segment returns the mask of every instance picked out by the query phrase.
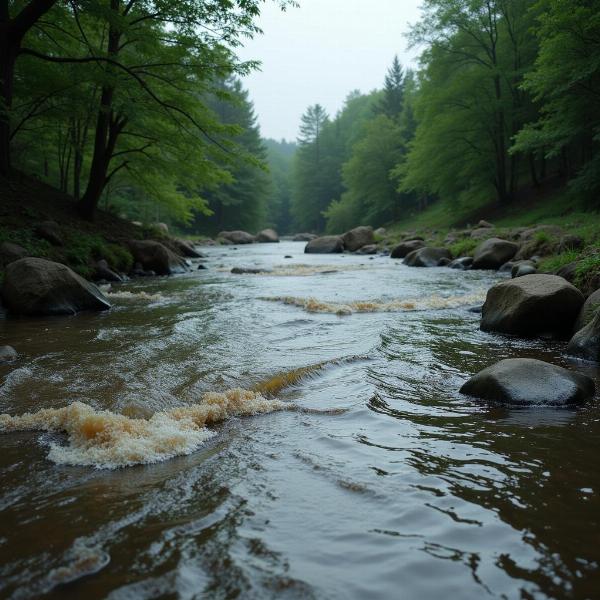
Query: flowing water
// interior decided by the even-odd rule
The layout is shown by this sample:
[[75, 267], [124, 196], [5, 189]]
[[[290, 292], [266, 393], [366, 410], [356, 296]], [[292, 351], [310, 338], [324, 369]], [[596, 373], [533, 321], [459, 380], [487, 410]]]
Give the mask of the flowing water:
[[[458, 272], [446, 269], [410, 269], [386, 257], [304, 256], [302, 243], [208, 249], [208, 269], [177, 277], [138, 281], [112, 290], [113, 311], [67, 318], [0, 320], [1, 343], [15, 345], [22, 358], [0, 370], [0, 532], [0, 596], [10, 598], [281, 598], [368, 599], [600, 598], [600, 408], [597, 399], [576, 410], [497, 408], [458, 395], [459, 386], [473, 373], [503, 357], [530, 356], [565, 365], [562, 344], [514, 339], [479, 332], [476, 307], [497, 276], [486, 272]], [[271, 271], [237, 276], [229, 272], [235, 266]], [[598, 376], [589, 366], [570, 364], [574, 368]]]

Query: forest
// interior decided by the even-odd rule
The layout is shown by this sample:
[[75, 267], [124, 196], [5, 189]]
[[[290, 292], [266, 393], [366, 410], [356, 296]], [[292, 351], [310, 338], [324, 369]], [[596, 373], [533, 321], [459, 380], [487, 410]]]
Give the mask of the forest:
[[600, 132], [600, 2], [571, 0], [425, 0], [420, 21], [413, 25], [408, 42], [420, 52], [418, 67], [411, 70], [393, 58], [379, 90], [348, 93], [343, 109], [331, 117], [317, 101], [304, 111], [297, 141], [263, 140], [243, 77], [259, 65], [237, 60], [236, 49], [246, 38], [260, 33], [256, 23], [261, 1], [156, 2], [127, 1], [5, 2], [0, 16], [3, 109], [0, 118], [0, 170], [6, 175], [12, 168], [45, 182], [72, 196], [83, 216], [91, 219], [97, 207], [142, 223], [165, 221], [188, 233], [212, 235], [223, 229], [257, 230], [268, 225], [281, 231], [339, 232], [359, 224], [381, 226], [408, 218], [436, 203], [451, 206], [510, 205], [546, 189], [566, 191], [565, 199], [596, 208], [600, 179], [598, 147]]

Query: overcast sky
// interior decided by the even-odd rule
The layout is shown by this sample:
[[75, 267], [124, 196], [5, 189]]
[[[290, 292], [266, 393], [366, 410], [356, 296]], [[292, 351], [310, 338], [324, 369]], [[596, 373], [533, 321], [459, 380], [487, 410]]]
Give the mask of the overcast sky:
[[301, 7], [281, 12], [273, 1], [264, 3], [259, 24], [265, 33], [248, 43], [239, 53], [243, 60], [256, 59], [262, 62], [261, 70], [244, 79], [244, 84], [249, 90], [257, 112], [263, 136], [278, 139], [296, 140], [301, 115], [310, 104], [321, 103], [332, 116], [340, 109], [347, 94], [355, 89], [367, 92], [382, 85], [386, 71], [396, 53], [403, 64], [414, 64], [415, 51], [408, 51], [405, 35], [409, 24], [418, 21], [420, 0], [299, 0]]

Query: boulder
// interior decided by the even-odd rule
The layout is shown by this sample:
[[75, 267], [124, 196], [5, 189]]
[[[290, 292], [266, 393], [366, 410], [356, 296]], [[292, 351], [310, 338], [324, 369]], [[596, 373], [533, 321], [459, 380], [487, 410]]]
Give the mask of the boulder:
[[567, 354], [582, 359], [598, 363], [600, 360], [600, 313], [596, 312], [591, 321], [578, 331], [574, 335], [569, 342], [567, 348]]
[[473, 261], [473, 257], [462, 257], [454, 260], [448, 265], [451, 269], [464, 270], [470, 269]]
[[35, 232], [37, 236], [47, 241], [51, 244], [57, 246], [63, 246], [62, 232], [59, 224], [54, 221], [46, 221], [37, 224], [35, 227]]
[[378, 249], [377, 245], [373, 244], [372, 244], [361, 247], [358, 251], [357, 249], [356, 254], [363, 255], [370, 255], [377, 254], [378, 250]]
[[439, 266], [448, 266], [450, 265], [452, 261], [451, 259], [446, 257], [443, 257], [439, 260], [438, 265]]
[[522, 230], [519, 235], [519, 239], [524, 242], [532, 240], [535, 238], [541, 239], [546, 238], [550, 240], [555, 240], [561, 238], [563, 234], [563, 230], [559, 226], [551, 225], [541, 225]]
[[313, 240], [317, 238], [318, 236], [314, 234], [310, 233], [299, 233], [295, 235], [294, 235], [292, 239], [292, 241], [299, 242], [308, 242]]
[[6, 269], [2, 294], [3, 303], [11, 313], [23, 315], [52, 315], [75, 314], [80, 311], [91, 310], [101, 311], [109, 309], [111, 305], [99, 289], [64, 265], [39, 258], [24, 258], [9, 264]]
[[22, 258], [28, 257], [28, 251], [20, 245], [11, 242], [5, 241], [0, 246], [0, 267], [4, 266]]
[[521, 277], [525, 275], [529, 275], [537, 273], [537, 269], [535, 265], [532, 261], [523, 261], [516, 263], [512, 266], [511, 273], [512, 278]]
[[234, 244], [250, 244], [255, 242], [255, 237], [247, 232], [239, 230], [233, 231], [224, 231], [219, 233], [218, 236], [219, 237], [227, 240]]
[[591, 322], [597, 313], [600, 306], [600, 290], [596, 290], [586, 299], [575, 322], [573, 331], [577, 332]]
[[185, 240], [177, 239], [173, 239], [171, 242], [173, 247], [177, 249], [178, 253], [182, 256], [190, 258], [202, 258], [205, 256], [203, 254], [195, 250], [194, 246], [192, 243]]
[[581, 237], [571, 234], [567, 234], [561, 238], [559, 243], [558, 252], [561, 253], [572, 250], [578, 250], [582, 249], [584, 245], [584, 241]]
[[109, 266], [106, 260], [102, 259], [96, 263], [95, 267], [94, 276], [94, 280], [98, 281], [101, 280], [118, 283], [119, 282], [123, 282], [123, 278], [117, 273], [112, 270]]
[[360, 226], [345, 233], [342, 237], [345, 249], [351, 252], [353, 252], [367, 245], [371, 245], [375, 243], [373, 228], [369, 226]]
[[256, 235], [256, 241], [260, 243], [279, 243], [279, 237], [276, 231], [270, 228], [263, 230]]
[[543, 361], [525, 358], [515, 358], [503, 360], [479, 372], [461, 387], [460, 392], [464, 394], [490, 401], [514, 405], [533, 406], [537, 405], [554, 406], [561, 406], [580, 403], [594, 396], [595, 392], [595, 385], [592, 379], [586, 376]]
[[133, 256], [135, 261], [139, 263], [145, 272], [152, 271], [159, 275], [167, 275], [186, 272], [188, 267], [185, 261], [161, 243], [151, 240], [129, 240], [128, 246]]
[[156, 223], [155, 226], [160, 232], [166, 235], [170, 234], [169, 233], [169, 228], [167, 224], [163, 223]]
[[477, 225], [476, 227], [479, 229], [484, 228], [494, 228], [494, 225], [491, 223], [485, 220], [480, 220]]
[[18, 354], [14, 348], [5, 344], [4, 346], [0, 346], [0, 364], [12, 362], [18, 359]]
[[563, 337], [568, 336], [584, 302], [583, 296], [579, 290], [560, 277], [552, 275], [532, 274], [505, 281], [494, 286], [488, 291], [482, 313], [481, 330], [486, 331], [494, 331], [530, 337], [541, 336]]
[[342, 253], [344, 250], [344, 244], [342, 238], [339, 236], [325, 236], [316, 238], [308, 242], [305, 248], [305, 253], [321, 254], [338, 253]]
[[479, 244], [475, 251], [472, 265], [474, 269], [499, 269], [503, 264], [512, 259], [520, 247], [516, 243], [498, 238], [493, 237]]
[[579, 261], [574, 261], [561, 267], [556, 271], [556, 275], [563, 278], [568, 281], [572, 283], [575, 279], [577, 273], [577, 269], [579, 265]]
[[453, 260], [450, 251], [444, 248], [425, 247], [415, 250], [406, 256], [403, 262], [405, 265], [413, 267], [435, 267], [439, 265], [441, 260], [444, 259]]
[[385, 236], [387, 232], [386, 228], [380, 227], [374, 231], [374, 235], [377, 237], [381, 238]]
[[407, 241], [404, 241], [397, 245], [392, 251], [390, 255], [392, 259], [402, 259], [412, 252], [421, 248], [425, 247], [424, 241], [420, 240], [411, 240]]

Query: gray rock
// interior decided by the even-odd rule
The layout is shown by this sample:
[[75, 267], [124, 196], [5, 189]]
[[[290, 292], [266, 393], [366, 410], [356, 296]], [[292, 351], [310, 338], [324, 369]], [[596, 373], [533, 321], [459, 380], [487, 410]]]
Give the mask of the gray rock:
[[159, 275], [169, 275], [188, 271], [187, 263], [179, 256], [162, 244], [156, 241], [150, 240], [129, 240], [128, 246], [133, 256], [135, 261], [139, 262], [143, 270], [147, 272], [152, 271]]
[[572, 234], [568, 234], [563, 236], [560, 240], [558, 250], [560, 253], [571, 250], [578, 250], [584, 247], [584, 240], [580, 237]]
[[63, 246], [62, 232], [59, 224], [54, 221], [46, 221], [38, 224], [35, 227], [35, 232], [37, 236], [56, 246]]
[[563, 266], [556, 271], [556, 275], [559, 276], [572, 283], [575, 279], [577, 270], [579, 263], [578, 261], [574, 261]]
[[412, 252], [421, 248], [425, 247], [424, 241], [419, 239], [420, 240], [412, 240], [404, 241], [397, 245], [392, 251], [390, 255], [392, 259], [402, 259]]
[[356, 254], [363, 255], [370, 255], [377, 254], [378, 250], [378, 249], [377, 245], [373, 244], [372, 244], [361, 247], [358, 251], [357, 249]]
[[344, 244], [342, 238], [339, 236], [324, 236], [322, 237], [316, 238], [308, 242], [305, 248], [305, 253], [319, 254], [342, 253], [344, 250]]
[[5, 241], [0, 246], [0, 266], [4, 266], [19, 259], [27, 257], [29, 253], [26, 249], [19, 245], [11, 242]]
[[18, 359], [18, 353], [13, 347], [6, 345], [3, 346], [0, 346], [0, 364], [12, 362]]
[[479, 372], [461, 387], [460, 392], [464, 394], [490, 401], [514, 405], [532, 405], [560, 406], [581, 403], [595, 395], [595, 385], [592, 379], [586, 376], [549, 363], [533, 359], [516, 358], [503, 360]]
[[473, 257], [462, 257], [454, 260], [448, 265], [451, 269], [464, 270], [470, 269], [472, 265], [473, 261]]
[[2, 292], [3, 303], [11, 313], [23, 315], [52, 315], [75, 314], [81, 311], [91, 310], [100, 311], [109, 309], [111, 305], [98, 288], [75, 273], [65, 265], [38, 258], [24, 258], [7, 265]]
[[258, 268], [235, 267], [231, 269], [231, 273], [234, 274], [258, 274], [270, 272], [266, 269], [260, 268]]
[[96, 263], [94, 277], [95, 281], [102, 280], [109, 282], [123, 282], [123, 278], [117, 273], [112, 270], [109, 266], [106, 260], [102, 259]]
[[378, 237], [383, 237], [386, 235], [387, 231], [385, 228], [381, 227], [379, 228], [378, 228], [374, 231], [374, 235]]
[[263, 230], [256, 235], [256, 241], [260, 243], [279, 243], [279, 237], [277, 233], [274, 229], [269, 228]]
[[195, 249], [193, 244], [185, 240], [177, 239], [173, 239], [172, 244], [177, 250], [180, 255], [185, 257], [192, 258], [202, 258], [205, 256], [196, 250]]
[[170, 234], [169, 233], [169, 228], [167, 224], [159, 222], [160, 223], [155, 223], [154, 226], [162, 233], [166, 235]]
[[600, 308], [600, 290], [596, 290], [586, 299], [575, 322], [573, 331], [577, 332], [591, 322]]
[[494, 331], [530, 337], [541, 336], [568, 337], [585, 299], [580, 291], [563, 279], [555, 275], [533, 274], [502, 282], [494, 286], [489, 290], [484, 304], [481, 325], [482, 331]]
[[248, 244], [256, 242], [255, 237], [247, 232], [239, 230], [234, 231], [223, 231], [218, 234], [218, 238], [221, 238], [229, 241], [234, 244]]
[[451, 254], [447, 249], [443, 248], [424, 247], [412, 252], [406, 256], [403, 262], [405, 265], [413, 267], [437, 267], [442, 259], [452, 260]]
[[448, 266], [450, 265], [452, 261], [451, 259], [446, 257], [443, 257], [439, 260], [438, 265], [439, 266]]
[[481, 240], [486, 239], [493, 236], [494, 230], [489, 228], [479, 228], [472, 231], [471, 230], [470, 237], [477, 240]]
[[567, 347], [567, 353], [572, 356], [586, 360], [596, 362], [600, 362], [600, 313], [596, 312], [592, 320], [575, 334], [571, 339]]
[[299, 233], [293, 236], [292, 241], [301, 242], [308, 242], [313, 240], [317, 238], [318, 236], [314, 234], [310, 233]]
[[511, 274], [512, 278], [521, 277], [525, 275], [529, 275], [537, 273], [537, 269], [534, 263], [530, 261], [522, 261], [514, 264], [511, 270]]
[[505, 263], [513, 258], [520, 247], [516, 243], [498, 238], [490, 238], [478, 245], [474, 254], [473, 269], [498, 269]]
[[485, 220], [480, 220], [477, 225], [477, 228], [494, 228], [494, 225], [491, 223]]
[[373, 228], [369, 226], [360, 226], [345, 233], [342, 237], [345, 249], [351, 252], [357, 251], [364, 246], [371, 245], [375, 243]]

